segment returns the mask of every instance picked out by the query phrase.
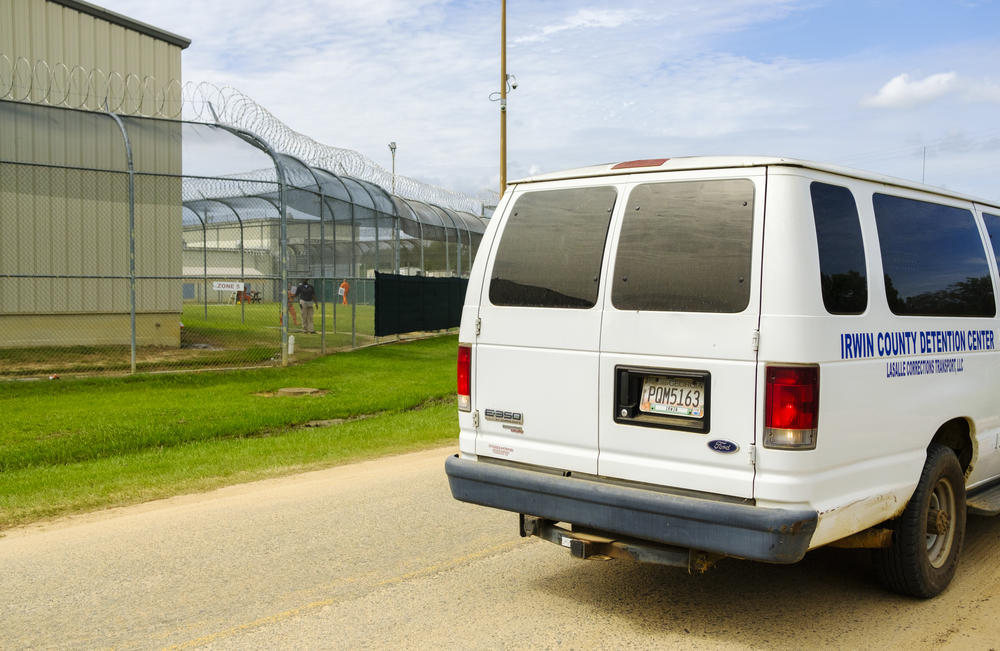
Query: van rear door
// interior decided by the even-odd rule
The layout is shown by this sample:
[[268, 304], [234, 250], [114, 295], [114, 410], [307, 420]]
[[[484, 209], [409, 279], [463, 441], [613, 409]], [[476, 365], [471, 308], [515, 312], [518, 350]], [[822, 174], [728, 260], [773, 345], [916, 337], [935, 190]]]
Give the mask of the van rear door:
[[500, 225], [496, 250], [487, 266], [479, 312], [480, 333], [476, 341], [474, 391], [479, 420], [476, 448], [477, 455], [563, 470], [590, 473], [597, 472], [599, 351], [601, 319], [600, 279], [610, 221], [618, 193], [610, 184], [596, 187], [592, 184], [561, 182], [557, 189], [549, 185], [530, 186], [526, 191], [516, 189]]
[[605, 298], [600, 360], [601, 389], [598, 474], [621, 479], [743, 498], [752, 498], [754, 470], [752, 451], [755, 442], [756, 342], [759, 319], [761, 250], [765, 185], [765, 168], [652, 175], [622, 191], [625, 205], [620, 227], [612, 243], [611, 273]]

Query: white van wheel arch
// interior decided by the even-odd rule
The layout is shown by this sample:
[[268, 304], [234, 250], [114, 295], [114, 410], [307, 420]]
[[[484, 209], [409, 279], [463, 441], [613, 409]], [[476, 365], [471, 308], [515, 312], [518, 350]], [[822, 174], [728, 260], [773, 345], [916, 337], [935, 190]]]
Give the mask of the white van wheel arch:
[[879, 578], [889, 589], [902, 594], [922, 598], [935, 596], [945, 589], [954, 575], [964, 538], [966, 518], [965, 489], [965, 477], [954, 451], [942, 445], [932, 443], [915, 492], [900, 517], [890, 523], [894, 531], [892, 546], [874, 552], [875, 565]]

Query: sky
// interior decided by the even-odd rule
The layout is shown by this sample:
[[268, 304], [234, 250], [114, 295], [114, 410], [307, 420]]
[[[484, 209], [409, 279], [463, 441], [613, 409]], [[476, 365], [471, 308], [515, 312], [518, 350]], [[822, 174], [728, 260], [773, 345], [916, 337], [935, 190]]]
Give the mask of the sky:
[[[1000, 0], [618, 0], [614, 2], [507, 0], [507, 71], [518, 80], [508, 99], [508, 179], [594, 164], [648, 158], [725, 154], [786, 156], [854, 167], [944, 187], [990, 200], [1000, 199]], [[388, 170], [392, 166], [388, 142], [397, 142], [397, 173], [473, 196], [499, 185], [499, 105], [489, 97], [500, 88], [500, 0], [197, 0], [93, 0], [101, 6], [192, 39], [182, 56], [183, 82], [205, 81], [238, 88], [294, 129], [322, 143], [358, 151]]]

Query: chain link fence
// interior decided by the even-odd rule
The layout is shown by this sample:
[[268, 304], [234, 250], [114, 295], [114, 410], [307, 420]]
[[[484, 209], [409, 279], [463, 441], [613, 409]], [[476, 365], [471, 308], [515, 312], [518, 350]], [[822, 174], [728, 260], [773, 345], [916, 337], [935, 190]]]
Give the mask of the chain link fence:
[[[486, 223], [480, 216], [389, 194], [378, 185], [310, 165], [273, 149], [255, 134], [229, 126], [133, 117], [0, 100], [0, 378], [252, 366], [288, 363], [380, 341], [374, 334], [374, 272], [447, 277], [467, 276]], [[304, 323], [292, 290], [307, 278], [315, 288], [314, 335]]]

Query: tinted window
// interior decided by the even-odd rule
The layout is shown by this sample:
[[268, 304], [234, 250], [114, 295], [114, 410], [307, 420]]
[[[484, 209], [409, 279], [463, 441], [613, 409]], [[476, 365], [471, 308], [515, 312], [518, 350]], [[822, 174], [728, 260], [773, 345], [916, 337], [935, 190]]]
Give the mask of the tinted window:
[[613, 285], [612, 302], [620, 310], [643, 310], [709, 312], [741, 312], [749, 304], [754, 187], [748, 179], [646, 184], [635, 187], [630, 195], [619, 241]]
[[991, 241], [992, 249], [999, 264], [1000, 262], [1000, 216], [984, 213], [983, 216], [987, 231]]
[[865, 311], [867, 304], [867, 282], [864, 250], [857, 208], [853, 195], [847, 188], [817, 182], [813, 182], [810, 187], [819, 254], [822, 294], [826, 310], [833, 314], [859, 314]]
[[983, 243], [972, 214], [969, 210], [876, 193], [873, 198], [889, 307], [894, 313], [902, 315], [951, 316], [995, 316], [994, 294]]
[[532, 192], [522, 195], [517, 201], [506, 222], [494, 264], [489, 294], [494, 305], [572, 308], [590, 308], [596, 304], [604, 248], [610, 218], [617, 194], [615, 188], [605, 187]]

